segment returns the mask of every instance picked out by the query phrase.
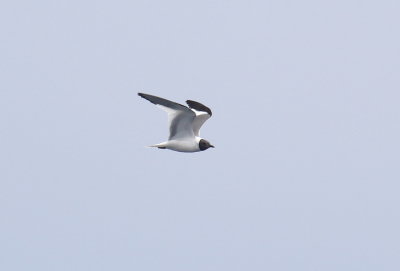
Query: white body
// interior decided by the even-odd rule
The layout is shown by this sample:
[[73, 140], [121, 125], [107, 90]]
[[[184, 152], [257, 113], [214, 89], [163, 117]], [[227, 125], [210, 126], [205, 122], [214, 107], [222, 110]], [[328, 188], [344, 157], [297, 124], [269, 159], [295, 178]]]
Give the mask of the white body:
[[150, 146], [151, 147], [165, 148], [168, 149], [180, 152], [196, 152], [200, 151], [199, 145], [199, 141], [202, 139], [199, 137], [194, 137], [190, 138], [187, 138], [175, 140], [174, 139], [154, 145]]
[[[199, 130], [206, 120], [210, 117], [207, 113], [191, 109], [190, 110], [195, 113], [195, 117], [185, 112], [175, 110], [162, 105], [156, 105], [168, 113], [169, 125], [170, 127], [176, 125], [177, 134], [172, 136], [168, 141], [157, 144], [149, 147], [164, 148], [180, 152], [200, 152], [199, 143], [202, 138], [199, 137]], [[175, 119], [179, 119], [179, 121], [175, 123]]]

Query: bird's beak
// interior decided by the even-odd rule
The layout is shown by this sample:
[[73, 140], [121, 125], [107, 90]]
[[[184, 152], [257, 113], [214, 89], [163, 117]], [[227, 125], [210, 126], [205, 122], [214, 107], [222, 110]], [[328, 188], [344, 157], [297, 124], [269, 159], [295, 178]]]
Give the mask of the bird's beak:
[[213, 145], [210, 145], [210, 147], [215, 148]]

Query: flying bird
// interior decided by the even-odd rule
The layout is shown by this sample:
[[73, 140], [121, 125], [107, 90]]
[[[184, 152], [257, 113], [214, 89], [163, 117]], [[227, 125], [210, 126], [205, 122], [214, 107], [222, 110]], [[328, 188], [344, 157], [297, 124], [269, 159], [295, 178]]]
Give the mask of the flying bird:
[[211, 109], [198, 102], [190, 100], [186, 101], [188, 107], [178, 103], [152, 95], [142, 93], [138, 93], [138, 95], [156, 105], [168, 113], [168, 119], [170, 135], [167, 141], [150, 146], [148, 147], [156, 147], [160, 149], [167, 149], [180, 152], [195, 152], [207, 150], [209, 148], [215, 148], [208, 141], [200, 137], [199, 131], [204, 122], [209, 119], [212, 115]]

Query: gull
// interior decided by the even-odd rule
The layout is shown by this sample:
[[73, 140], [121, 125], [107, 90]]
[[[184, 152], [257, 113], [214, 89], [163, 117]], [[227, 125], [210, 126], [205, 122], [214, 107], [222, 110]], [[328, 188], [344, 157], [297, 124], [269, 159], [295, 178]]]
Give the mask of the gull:
[[166, 99], [151, 95], [142, 93], [138, 93], [139, 96], [149, 101], [162, 109], [168, 113], [168, 119], [170, 135], [167, 141], [157, 144], [148, 147], [156, 147], [160, 149], [167, 149], [180, 152], [197, 152], [206, 150], [211, 147], [214, 148], [208, 141], [200, 137], [199, 131], [204, 122], [210, 118], [212, 114], [211, 109], [196, 101], [188, 100], [186, 102], [189, 107], [183, 105]]

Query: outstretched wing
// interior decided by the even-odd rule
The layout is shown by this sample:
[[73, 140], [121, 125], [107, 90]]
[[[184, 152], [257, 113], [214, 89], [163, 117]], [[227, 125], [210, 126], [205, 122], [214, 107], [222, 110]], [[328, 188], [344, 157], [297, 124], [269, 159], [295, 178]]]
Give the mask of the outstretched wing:
[[173, 139], [190, 137], [194, 137], [193, 125], [192, 123], [196, 116], [195, 112], [194, 112], [187, 107], [178, 103], [173, 102], [159, 97], [147, 94], [141, 93], [137, 94], [142, 97], [161, 108], [168, 113], [168, 118], [170, 133], [169, 140]]
[[211, 109], [204, 105], [198, 102], [190, 100], [185, 101], [188, 105], [196, 115], [195, 119], [193, 121], [193, 131], [195, 136], [200, 136], [200, 132], [199, 131], [201, 127], [205, 122], [207, 120], [212, 116], [212, 112]]

